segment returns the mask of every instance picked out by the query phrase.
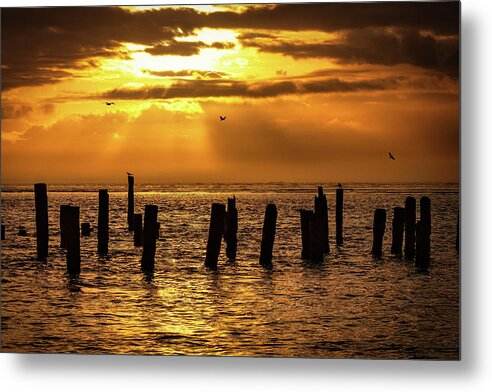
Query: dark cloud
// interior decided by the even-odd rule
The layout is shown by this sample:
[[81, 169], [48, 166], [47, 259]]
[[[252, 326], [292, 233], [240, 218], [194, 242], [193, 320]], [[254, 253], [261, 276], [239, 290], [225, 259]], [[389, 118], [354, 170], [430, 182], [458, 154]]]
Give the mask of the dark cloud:
[[9, 102], [2, 102], [2, 119], [14, 119], [23, 118], [29, 115], [33, 110], [32, 106], [24, 104], [13, 104]]
[[[335, 3], [313, 4], [285, 4], [248, 7], [243, 12], [223, 11], [207, 13], [184, 7], [159, 9], [135, 12], [115, 7], [2, 8], [1, 20], [2, 70], [2, 89], [56, 82], [71, 76], [70, 70], [97, 66], [97, 58], [105, 57], [126, 56], [121, 44], [127, 42], [151, 46], [153, 51], [163, 53], [172, 49], [180, 53], [197, 53], [196, 44], [188, 43], [186, 49], [175, 46], [171, 48], [162, 42], [171, 42], [177, 37], [190, 35], [198, 28], [220, 28], [299, 31], [304, 30], [315, 30], [328, 32], [345, 31], [356, 29], [393, 27], [423, 30], [442, 35], [457, 35], [459, 27], [459, 2], [397, 2], [393, 3]], [[424, 45], [418, 38], [409, 36], [402, 45], [408, 48]], [[424, 62], [428, 60], [427, 53], [415, 54], [414, 62]], [[228, 44], [216, 43], [213, 47], [226, 49]], [[451, 50], [449, 59], [455, 59], [457, 54]]]
[[234, 47], [234, 43], [226, 42], [215, 42], [210, 45], [200, 41], [177, 41], [173, 40], [162, 44], [156, 45], [152, 47], [145, 49], [145, 52], [155, 55], [159, 56], [166, 55], [189, 56], [195, 55], [199, 54], [201, 49], [205, 48], [226, 49], [230, 49]]
[[421, 33], [416, 30], [402, 30], [365, 29], [346, 32], [342, 39], [336, 42], [314, 43], [279, 41], [272, 43], [268, 40], [242, 40], [243, 46], [255, 47], [264, 52], [276, 53], [297, 58], [329, 58], [340, 63], [393, 65], [400, 64], [409, 64], [438, 70], [456, 76], [458, 75], [459, 59], [459, 43], [457, 37], [439, 38]]
[[164, 99], [187, 98], [226, 97], [240, 97], [263, 98], [294, 94], [329, 93], [350, 93], [362, 91], [379, 91], [399, 87], [398, 79], [393, 78], [353, 81], [343, 80], [335, 78], [313, 80], [300, 80], [249, 82], [228, 79], [216, 80], [182, 80], [167, 87], [158, 86], [135, 89], [114, 89], [93, 97], [98, 99], [129, 100]]

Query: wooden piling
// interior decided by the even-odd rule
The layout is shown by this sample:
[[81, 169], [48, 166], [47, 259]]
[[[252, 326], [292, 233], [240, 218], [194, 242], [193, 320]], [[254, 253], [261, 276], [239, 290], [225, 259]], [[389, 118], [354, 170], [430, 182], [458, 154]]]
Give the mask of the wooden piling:
[[330, 253], [329, 242], [329, 232], [328, 211], [328, 207], [326, 195], [324, 195], [322, 186], [318, 186], [318, 196], [315, 196], [315, 204], [314, 213], [321, 215], [322, 229], [322, 245], [323, 253]]
[[225, 205], [218, 203], [213, 203], [211, 209], [211, 214], [206, 254], [205, 265], [210, 268], [216, 268], [220, 252], [222, 237], [224, 233], [225, 225]]
[[402, 255], [404, 231], [405, 219], [405, 209], [401, 207], [395, 207], [393, 210], [392, 233], [392, 237], [391, 254], [398, 255]]
[[133, 231], [133, 226], [134, 218], [133, 220], [134, 212], [134, 179], [133, 175], [128, 175], [128, 206], [127, 217], [128, 229], [129, 231]]
[[277, 216], [277, 209], [275, 204], [268, 204], [266, 208], [263, 228], [261, 245], [260, 258], [260, 264], [264, 266], [272, 266], [272, 257], [274, 241], [275, 237]]
[[386, 210], [382, 209], [376, 209], [374, 214], [373, 233], [373, 241], [372, 252], [373, 256], [378, 257], [382, 257], [382, 248], [386, 222]]
[[49, 235], [48, 230], [48, 210], [47, 187], [45, 183], [39, 183], [34, 185], [35, 195], [36, 224], [37, 253], [37, 260], [43, 261], [47, 260], [48, 252]]
[[338, 187], [336, 190], [336, 244], [339, 246], [343, 245], [343, 217], [344, 191], [342, 187]]
[[313, 211], [301, 209], [300, 211], [301, 221], [301, 228], [302, 248], [301, 257], [304, 259], [310, 259], [310, 222], [314, 215]]
[[67, 273], [71, 275], [76, 275], [80, 274], [80, 237], [79, 214], [79, 207], [69, 206], [66, 212], [66, 244], [67, 250], [66, 254], [67, 266]]
[[158, 206], [154, 205], [146, 205], [145, 208], [144, 218], [143, 241], [143, 250], [142, 254], [141, 267], [142, 271], [147, 272], [152, 272], [154, 269], [154, 262], [156, 249], [157, 231], [157, 226]]
[[424, 270], [428, 268], [430, 260], [426, 247], [427, 237], [425, 225], [422, 221], [417, 221], [416, 226], [416, 251], [415, 264], [418, 269]]
[[60, 247], [64, 249], [66, 249], [66, 219], [67, 209], [71, 206], [67, 205], [61, 205], [60, 208], [60, 218], [59, 222], [60, 226]]
[[416, 199], [412, 197], [407, 197], [405, 201], [405, 238], [404, 255], [406, 259], [411, 260], [415, 257], [415, 247], [416, 213]]
[[85, 237], [86, 236], [90, 236], [91, 231], [90, 223], [86, 223], [86, 222], [81, 224], [81, 236]]
[[134, 227], [133, 225], [134, 231], [134, 246], [137, 247], [141, 247], [142, 245], [142, 239], [143, 235], [142, 228], [142, 214], [134, 214]]
[[233, 261], [236, 259], [237, 245], [238, 218], [238, 212], [236, 206], [236, 200], [235, 196], [232, 198], [228, 198], [225, 227], [226, 254], [229, 261]]
[[5, 240], [5, 229], [6, 229], [5, 225], [2, 224], [1, 227], [1, 240]]
[[108, 254], [109, 232], [109, 197], [108, 190], [104, 189], [99, 189], [99, 198], [98, 221], [98, 253], [100, 256], [104, 256]]
[[310, 260], [315, 261], [323, 261], [323, 255], [324, 251], [323, 244], [324, 237], [323, 222], [323, 217], [320, 213], [315, 213], [310, 217], [309, 228], [309, 246]]
[[422, 257], [428, 260], [430, 259], [431, 237], [431, 201], [429, 197], [423, 196], [420, 200], [420, 221], [422, 225]]

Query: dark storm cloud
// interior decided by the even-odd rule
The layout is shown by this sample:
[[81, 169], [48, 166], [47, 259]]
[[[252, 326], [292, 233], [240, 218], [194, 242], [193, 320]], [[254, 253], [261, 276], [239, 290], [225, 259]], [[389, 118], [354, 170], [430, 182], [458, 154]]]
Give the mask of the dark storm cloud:
[[281, 54], [295, 58], [329, 58], [340, 63], [389, 65], [404, 64], [409, 64], [441, 71], [454, 76], [458, 76], [459, 56], [459, 43], [457, 37], [439, 38], [423, 34], [416, 30], [403, 30], [363, 29], [348, 31], [339, 42], [314, 43], [279, 41], [273, 42], [269, 40], [242, 40], [243, 46], [255, 47], [264, 52]]
[[[123, 56], [121, 43], [127, 42], [151, 46], [157, 52], [170, 48], [162, 42], [172, 42], [176, 37], [191, 35], [195, 29], [206, 27], [217, 28], [276, 30], [314, 30], [331, 32], [370, 28], [393, 27], [424, 30], [441, 35], [457, 35], [459, 26], [459, 2], [406, 2], [400, 3], [336, 3], [314, 4], [282, 4], [274, 6], [251, 7], [240, 13], [229, 11], [206, 13], [183, 7], [134, 12], [114, 7], [6, 8], [2, 10], [1, 20], [2, 30], [2, 89], [56, 82], [70, 75], [70, 69], [97, 66], [96, 58], [103, 57]], [[187, 44], [187, 51], [181, 47], [182, 53], [196, 53], [198, 49], [192, 44]], [[406, 44], [409, 48], [420, 43], [410, 37]], [[426, 62], [426, 58], [418, 58], [414, 61]], [[216, 43], [216, 48], [221, 48], [222, 43]]]
[[399, 87], [399, 79], [392, 78], [356, 81], [346, 81], [336, 78], [329, 79], [312, 80], [257, 82], [250, 83], [236, 80], [183, 80], [174, 83], [168, 87], [153, 86], [136, 89], [114, 89], [101, 94], [93, 98], [137, 100], [156, 99], [195, 98], [218, 97], [239, 97], [260, 98], [275, 97], [283, 95], [296, 94], [327, 93], [350, 93], [362, 91], [379, 91]]

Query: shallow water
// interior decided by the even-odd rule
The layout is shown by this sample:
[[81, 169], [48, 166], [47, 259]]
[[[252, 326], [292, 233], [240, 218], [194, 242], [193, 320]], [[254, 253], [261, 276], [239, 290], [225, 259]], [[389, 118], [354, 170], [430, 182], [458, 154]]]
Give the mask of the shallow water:
[[[320, 357], [345, 358], [414, 358], [459, 359], [459, 256], [455, 249], [456, 224], [460, 190], [456, 184], [401, 185], [345, 184], [344, 247], [335, 246], [334, 184], [325, 184], [329, 207], [331, 253], [321, 265], [302, 261], [299, 208], [312, 208], [317, 184], [179, 185], [142, 185], [136, 184], [135, 211], [142, 212], [145, 204], [158, 204], [161, 230], [157, 246], [156, 268], [152, 277], [140, 272], [141, 248], [133, 248], [133, 235], [126, 230], [126, 195], [124, 186], [98, 185], [49, 185], [50, 255], [46, 263], [35, 261], [36, 248], [33, 186], [2, 186], [2, 223], [7, 225], [7, 239], [2, 242], [1, 343], [3, 352], [58, 352], [138, 354]], [[417, 272], [412, 262], [390, 257], [392, 207], [403, 206], [406, 196], [418, 197], [428, 195], [432, 201], [432, 262], [428, 273]], [[59, 205], [71, 203], [80, 207], [80, 221], [97, 226], [97, 191], [101, 188], [110, 188], [110, 256], [104, 259], [97, 257], [97, 233], [81, 238], [82, 271], [78, 279], [70, 279], [65, 272], [65, 252], [59, 248]], [[226, 262], [224, 245], [218, 268], [215, 272], [204, 267], [211, 202], [223, 202], [236, 194], [239, 219], [237, 262]], [[278, 213], [273, 269], [264, 269], [259, 264], [259, 252], [265, 205], [270, 202], [277, 203]], [[386, 208], [388, 213], [383, 258], [377, 261], [371, 257], [373, 208]], [[28, 237], [20, 237], [16, 234], [18, 225], [26, 226]]]

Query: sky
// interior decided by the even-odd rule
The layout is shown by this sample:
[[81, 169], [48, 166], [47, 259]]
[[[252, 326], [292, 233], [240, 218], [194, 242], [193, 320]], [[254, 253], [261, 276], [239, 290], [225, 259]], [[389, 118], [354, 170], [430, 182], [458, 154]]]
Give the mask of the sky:
[[[126, 171], [133, 172], [140, 183], [239, 182], [455, 182], [459, 181], [459, 2], [375, 3], [271, 4], [200, 6], [9, 8], [1, 9], [2, 183], [96, 183], [125, 181]], [[396, 159], [387, 158], [390, 151]]]

